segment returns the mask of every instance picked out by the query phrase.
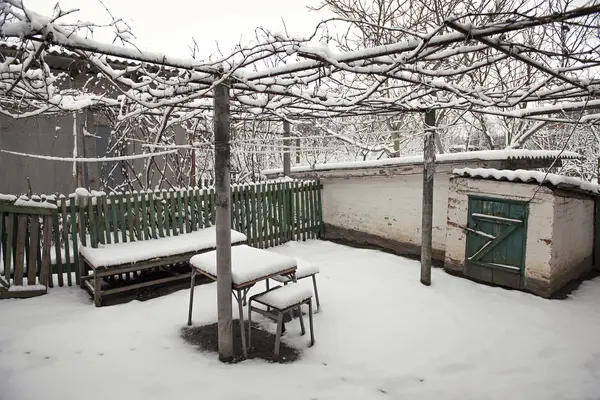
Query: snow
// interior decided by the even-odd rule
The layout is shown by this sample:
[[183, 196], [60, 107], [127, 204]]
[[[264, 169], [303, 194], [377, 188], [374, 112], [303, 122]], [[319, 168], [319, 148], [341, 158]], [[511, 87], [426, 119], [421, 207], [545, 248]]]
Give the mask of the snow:
[[9, 287], [8, 291], [11, 292], [18, 292], [33, 291], [46, 290], [46, 286], [44, 285], [37, 284], [33, 285], [29, 285], [25, 284], [23, 285], [14, 285]]
[[13, 195], [1, 194], [0, 195], [0, 201], [6, 201], [13, 202], [17, 200], [17, 197]]
[[30, 207], [34, 207], [52, 209], [56, 209], [57, 207], [56, 205], [48, 202], [40, 202], [32, 200], [30, 200], [25, 196], [21, 196], [21, 197], [17, 199], [14, 203], [15, 206]]
[[[271, 275], [291, 269], [296, 267], [296, 260], [292, 257], [244, 245], [231, 247], [231, 258], [232, 280], [234, 285], [241, 285]], [[190, 264], [196, 268], [216, 277], [217, 272], [216, 259], [216, 251], [211, 251], [206, 253], [195, 255], [190, 259]]]
[[582, 179], [555, 174], [547, 173], [541, 171], [519, 170], [504, 170], [477, 168], [475, 169], [467, 168], [461, 169], [454, 169], [453, 173], [460, 176], [500, 180], [505, 180], [513, 182], [533, 183], [542, 184], [550, 184], [554, 186], [578, 188], [577, 189], [595, 194], [600, 194], [600, 186], [583, 180]]
[[82, 187], [78, 187], [75, 191], [75, 195], [78, 197], [89, 197], [91, 196], [90, 192], [87, 189]]
[[[579, 159], [582, 157], [578, 153], [566, 151], [511, 149], [504, 150], [489, 150], [440, 154], [436, 155], [436, 162], [448, 162], [480, 160], [491, 161], [515, 159], [538, 159], [542, 158]], [[316, 170], [325, 170], [344, 169], [367, 168], [412, 164], [422, 164], [424, 159], [422, 155], [374, 160], [307, 165], [292, 167], [290, 172], [308, 172]], [[261, 171], [261, 175], [270, 175], [282, 173], [283, 169], [269, 169]]]
[[[301, 279], [316, 274], [320, 272], [319, 266], [304, 259], [300, 258], [296, 258], [297, 266], [296, 274], [296, 279]], [[280, 275], [272, 278], [272, 279], [282, 283], [292, 281], [289, 277]], [[277, 252], [278, 247], [271, 250]]]
[[312, 297], [313, 295], [311, 288], [306, 286], [293, 283], [269, 291], [255, 298], [255, 300], [266, 305], [272, 306], [280, 310], [283, 310], [289, 307], [300, 303]]
[[[0, 383], [2, 399], [29, 400], [81, 400], [105, 400], [109, 389], [116, 397], [131, 400], [185, 399], [195, 394], [212, 400], [231, 399], [342, 400], [367, 399], [522, 400], [595, 399], [600, 388], [600, 353], [597, 330], [600, 325], [600, 279], [585, 282], [566, 300], [546, 300], [526, 293], [482, 285], [450, 275], [435, 267], [432, 271], [432, 286], [426, 287], [419, 283], [419, 262], [373, 250], [355, 249], [327, 242], [307, 241], [276, 247], [277, 252], [304, 259], [322, 267], [318, 282], [322, 303], [321, 311], [314, 315], [316, 345], [308, 348], [308, 335], [300, 336], [299, 322], [287, 323], [283, 341], [302, 350], [302, 357], [296, 363], [281, 365], [252, 359], [232, 366], [220, 363], [215, 355], [202, 353], [182, 340], [179, 332], [186, 325], [189, 289], [147, 301], [95, 308], [86, 292], [77, 287], [53, 287], [46, 296], [23, 300], [3, 300], [0, 309]], [[216, 282], [195, 287], [193, 320], [195, 326], [217, 321]], [[92, 376], [111, 383], [107, 390], [89, 390]], [[276, 324], [257, 315], [255, 320], [273, 333]], [[251, 294], [264, 290], [264, 285], [256, 285]], [[297, 284], [311, 287], [309, 279]], [[237, 306], [232, 312], [237, 319]]]
[[133, 155], [122, 156], [106, 157], [88, 158], [73, 156], [75, 157], [63, 157], [38, 155], [5, 150], [0, 150], [2, 152], [9, 154], [37, 159], [52, 161], [57, 161], [79, 163], [91, 163], [111, 161], [120, 161], [140, 159], [176, 153], [178, 150], [173, 150], [151, 153], [145, 153]]
[[[122, 243], [117, 243], [105, 245], [100, 244], [98, 248], [93, 248], [84, 246], [80, 247], [80, 253], [92, 264], [97, 267], [106, 267], [123, 264], [139, 262], [156, 258], [214, 248], [216, 247], [216, 227], [210, 227], [204, 229], [174, 236], [141, 241]], [[231, 230], [231, 239], [232, 243], [241, 243], [247, 240], [246, 236], [238, 231]]]

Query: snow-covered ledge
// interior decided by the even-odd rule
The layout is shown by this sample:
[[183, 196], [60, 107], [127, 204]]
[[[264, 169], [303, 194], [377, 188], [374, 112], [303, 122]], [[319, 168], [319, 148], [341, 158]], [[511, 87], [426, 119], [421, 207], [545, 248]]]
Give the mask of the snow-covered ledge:
[[[535, 150], [513, 149], [508, 149], [504, 150], [489, 150], [441, 154], [436, 156], [436, 163], [450, 163], [474, 161], [526, 161], [536, 160], [542, 162], [548, 166], [556, 159], [582, 159], [583, 157], [577, 153], [566, 151]], [[302, 165], [291, 167], [291, 174], [301, 174], [319, 171], [349, 170], [412, 165], [419, 165], [423, 164], [423, 155], [410, 156], [375, 160], [330, 163], [309, 165]], [[271, 178], [283, 174], [283, 168], [269, 169], [261, 171], [261, 174]]]

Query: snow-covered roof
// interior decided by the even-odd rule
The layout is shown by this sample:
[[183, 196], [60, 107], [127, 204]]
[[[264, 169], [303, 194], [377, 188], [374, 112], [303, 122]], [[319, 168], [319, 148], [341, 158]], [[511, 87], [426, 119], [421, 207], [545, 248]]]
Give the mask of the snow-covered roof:
[[557, 187], [562, 189], [582, 191], [594, 194], [600, 194], [600, 185], [588, 182], [578, 178], [564, 176], [562, 175], [547, 173], [540, 171], [518, 170], [504, 170], [476, 168], [453, 169], [453, 174], [458, 176], [476, 178], [489, 179], [522, 183], [532, 183]]
[[[495, 161], [524, 159], [580, 159], [583, 157], [576, 152], [562, 151], [511, 149], [504, 150], [491, 150], [441, 154], [436, 156], [436, 162], [441, 163], [447, 163], [461, 161]], [[345, 169], [372, 168], [387, 166], [418, 164], [423, 164], [423, 155], [412, 156], [374, 160], [320, 164], [296, 166], [291, 168], [291, 172], [303, 172]], [[264, 175], [275, 175], [284, 172], [281, 168], [277, 169], [271, 169], [260, 171]]]

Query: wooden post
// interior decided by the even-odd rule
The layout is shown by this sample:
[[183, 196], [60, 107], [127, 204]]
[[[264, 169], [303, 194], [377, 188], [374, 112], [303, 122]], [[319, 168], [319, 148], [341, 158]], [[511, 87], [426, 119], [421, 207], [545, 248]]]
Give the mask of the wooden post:
[[290, 139], [289, 141], [290, 133], [290, 125], [288, 120], [284, 120], [283, 124], [284, 128], [284, 136], [283, 145], [284, 143], [283, 166], [284, 176], [290, 176], [291, 169], [290, 148]]
[[435, 110], [427, 110], [425, 114], [424, 160], [423, 173], [422, 221], [421, 267], [421, 283], [427, 286], [431, 285], [432, 242], [433, 216], [434, 173], [435, 175], [435, 130], [430, 128], [435, 128]]
[[301, 162], [301, 155], [300, 150], [301, 142], [300, 138], [297, 138], [296, 141], [296, 163], [298, 166]]
[[230, 102], [229, 87], [227, 82], [223, 82], [214, 88], [214, 120], [215, 142], [215, 197], [216, 219], [216, 252], [217, 274], [218, 332], [218, 339], [219, 359], [223, 362], [231, 362], [233, 357], [232, 306], [231, 242], [230, 186]]

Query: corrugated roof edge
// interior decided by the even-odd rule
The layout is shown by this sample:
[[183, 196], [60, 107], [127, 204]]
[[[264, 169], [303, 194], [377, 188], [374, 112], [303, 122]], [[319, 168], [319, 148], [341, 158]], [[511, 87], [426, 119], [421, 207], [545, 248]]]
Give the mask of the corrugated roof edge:
[[595, 195], [600, 195], [600, 185], [589, 182], [582, 179], [555, 174], [547, 173], [540, 171], [518, 170], [503, 170], [479, 168], [464, 168], [452, 170], [455, 176], [502, 181], [530, 184], [537, 184], [555, 187], [567, 190], [581, 191]]
[[[436, 156], [436, 162], [441, 163], [445, 163], [459, 161], [494, 161], [514, 159], [580, 159], [584, 158], [578, 153], [566, 151], [535, 150], [512, 149], [510, 150], [491, 150], [441, 154]], [[423, 155], [411, 156], [376, 160], [345, 162], [324, 164], [306, 165], [292, 167], [290, 172], [306, 172], [345, 169], [372, 168], [388, 166], [415, 164], [423, 163]], [[282, 173], [283, 169], [279, 168], [277, 169], [268, 169], [261, 171], [261, 175], [274, 175]]]

